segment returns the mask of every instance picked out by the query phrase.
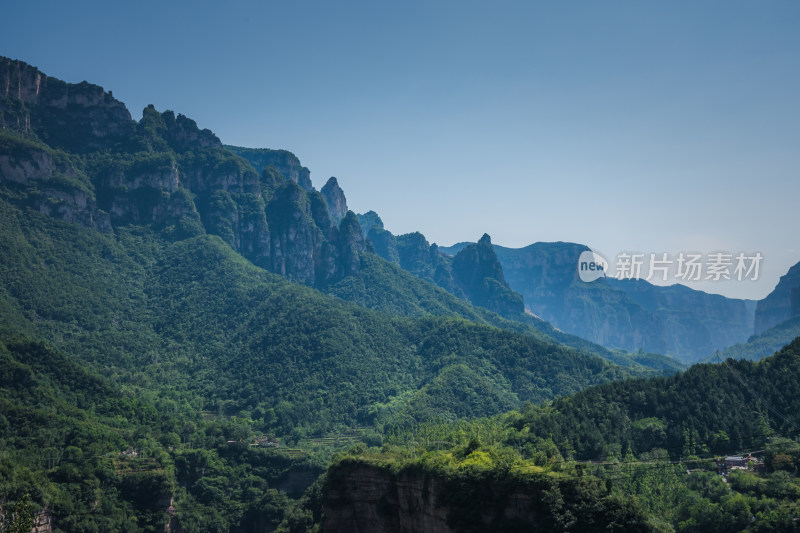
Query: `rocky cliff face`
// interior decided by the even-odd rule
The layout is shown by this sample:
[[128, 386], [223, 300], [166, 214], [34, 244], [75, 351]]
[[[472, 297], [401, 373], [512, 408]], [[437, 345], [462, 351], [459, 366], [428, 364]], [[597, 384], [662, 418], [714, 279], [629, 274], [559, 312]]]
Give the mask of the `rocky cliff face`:
[[478, 242], [467, 246], [455, 255], [452, 261], [452, 270], [455, 281], [473, 304], [487, 308], [504, 316], [510, 316], [523, 313], [524, 309], [522, 296], [510, 289], [505, 280], [503, 269], [495, 253], [489, 235], [484, 234]]
[[47, 76], [34, 67], [23, 62], [0, 57], [0, 128], [12, 129], [25, 133], [34, 133], [51, 146], [77, 152], [87, 152], [113, 147], [128, 138], [135, 125], [126, 107], [100, 87], [86, 82], [71, 84]]
[[[33, 526], [30, 531], [30, 533], [52, 533], [53, 529], [53, 518], [50, 511], [46, 506], [33, 515]], [[12, 513], [6, 513], [4, 509], [4, 501], [0, 500], [0, 525], [6, 520], [11, 520], [13, 515]], [[12, 516], [7, 516], [11, 514]]]
[[384, 225], [382, 220], [378, 214], [374, 211], [371, 210], [366, 213], [356, 215], [362, 228], [362, 232], [366, 238], [369, 232], [374, 228], [384, 230]]
[[800, 313], [797, 291], [800, 290], [800, 263], [796, 263], [785, 275], [780, 278], [779, 282], [773, 291], [756, 305], [754, 332], [757, 335], [795, 316]]
[[66, 156], [47, 147], [18, 137], [9, 136], [0, 140], [0, 184], [18, 192], [14, 196], [17, 203], [26, 205], [40, 212], [59, 219], [80, 224], [104, 232], [111, 232], [111, 225], [108, 213], [98, 208], [93, 185], [84, 172], [74, 166]]
[[694, 290], [679, 284], [666, 287], [659, 287], [642, 280], [617, 280], [612, 278], [607, 280], [612, 288], [621, 290], [633, 301], [656, 318], [663, 329], [667, 352], [675, 354], [688, 354], [700, 357], [709, 355], [720, 349], [745, 340], [749, 336], [748, 332], [752, 331], [756, 301], [727, 298], [723, 296]]
[[373, 226], [365, 236], [372, 244], [376, 253], [388, 261], [393, 263], [400, 264], [400, 258], [397, 247], [397, 243], [394, 235], [381, 227]]
[[151, 225], [177, 238], [206, 233], [218, 235], [233, 248], [258, 265], [305, 284], [323, 285], [359, 270], [358, 255], [367, 247], [356, 215], [348, 215], [345, 197], [335, 178], [331, 179], [321, 193], [313, 189], [309, 172], [292, 153], [282, 150], [232, 149], [243, 156], [226, 149], [211, 131], [199, 128], [193, 120], [171, 111], [159, 112], [151, 105], [144, 109], [140, 122], [134, 122], [124, 105], [101, 88], [87, 83], [71, 84], [49, 77], [23, 62], [0, 58], [0, 128], [10, 132], [0, 138], [0, 183], [17, 191], [16, 200], [51, 216], [109, 232], [117, 225]]
[[[457, 517], [457, 510], [447, 504], [443, 492], [450, 489], [437, 477], [419, 472], [405, 471], [395, 475], [376, 467], [364, 464], [342, 465], [332, 472], [324, 502], [324, 532], [329, 533], [349, 533], [357, 531], [375, 533], [449, 533], [464, 530], [461, 523], [466, 517]], [[505, 527], [535, 527], [539, 521], [535, 496], [525, 491], [501, 490], [496, 493], [499, 497], [493, 501], [475, 501], [475, 507], [481, 509], [479, 523], [471, 524], [474, 531], [501, 531]]]
[[358, 216], [364, 234], [376, 253], [388, 261], [398, 264], [405, 270], [425, 280], [432, 282], [460, 298], [509, 318], [517, 317], [525, 311], [522, 296], [511, 289], [504, 279], [503, 267], [498, 260], [488, 235], [484, 235], [478, 243], [461, 247], [455, 257], [441, 252], [436, 244], [430, 244], [422, 233], [417, 232], [396, 236], [383, 228], [383, 223], [377, 213], [372, 211]]
[[422, 533], [435, 532], [448, 533], [454, 530], [447, 525], [447, 508], [437, 507], [435, 500], [435, 480], [422, 476], [403, 475], [395, 479], [379, 469], [364, 466], [348, 468], [342, 475], [340, 482], [327, 492], [324, 513], [325, 518], [324, 529], [325, 533], [378, 532], [395, 532]]
[[277, 171], [287, 179], [296, 183], [303, 189], [310, 192], [313, 188], [309, 169], [301, 165], [299, 159], [293, 154], [285, 150], [259, 149], [247, 148], [231, 146], [226, 145], [225, 148], [247, 160], [259, 172], [270, 166], [274, 167]]
[[440, 259], [437, 254], [433, 254], [431, 250], [431, 246], [423, 234], [416, 232], [400, 235], [395, 237], [396, 247], [401, 267], [415, 275], [427, 280], [432, 280], [437, 265]]
[[329, 211], [334, 220], [338, 223], [344, 218], [348, 211], [346, 200], [344, 193], [335, 177], [331, 177], [325, 185], [320, 191], [326, 202]]

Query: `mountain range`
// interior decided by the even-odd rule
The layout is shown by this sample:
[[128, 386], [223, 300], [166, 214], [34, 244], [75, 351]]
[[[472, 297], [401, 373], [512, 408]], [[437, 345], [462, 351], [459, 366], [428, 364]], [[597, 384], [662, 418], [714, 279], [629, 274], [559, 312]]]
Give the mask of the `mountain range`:
[[574, 256], [583, 246], [559, 243], [512, 250], [493, 245], [490, 236], [442, 249], [419, 233], [393, 236], [375, 213], [353, 214], [336, 177], [317, 190], [308, 171], [290, 151], [229, 146], [185, 116], [147, 106], [138, 122], [111, 92], [87, 82], [72, 84], [53, 78], [24, 62], [0, 57], [0, 406], [0, 520], [30, 500], [37, 506], [37, 520], [64, 531], [113, 530], [261, 531], [274, 529], [290, 510], [286, 494], [302, 492], [325, 468], [334, 451], [356, 439], [375, 445], [434, 420], [446, 424], [545, 404], [597, 385], [629, 379], [672, 375], [685, 367], [666, 353], [687, 362], [748, 337], [754, 325], [773, 341], [788, 334], [797, 317], [795, 267], [763, 304], [722, 298], [682, 288], [602, 281], [587, 288], [577, 282]]

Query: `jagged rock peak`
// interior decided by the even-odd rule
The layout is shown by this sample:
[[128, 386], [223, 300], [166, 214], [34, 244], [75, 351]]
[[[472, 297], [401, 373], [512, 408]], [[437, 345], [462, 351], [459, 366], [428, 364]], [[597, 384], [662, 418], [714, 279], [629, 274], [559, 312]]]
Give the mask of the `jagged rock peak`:
[[458, 253], [453, 259], [452, 268], [454, 279], [473, 304], [483, 306], [504, 316], [516, 315], [524, 311], [522, 296], [510, 289], [505, 280], [503, 270], [492, 245], [488, 234], [484, 234], [476, 244], [470, 244]]
[[175, 115], [174, 111], [168, 110], [160, 114], [151, 103], [144, 109], [140, 125], [154, 134], [158, 134], [168, 143], [169, 147], [179, 152], [190, 150], [195, 150], [199, 147], [205, 148], [212, 147], [221, 147], [222, 143], [216, 135], [209, 129], [200, 129], [195, 121], [182, 114]]
[[338, 183], [336, 177], [331, 177], [320, 191], [324, 198], [327, 204], [329, 212], [337, 224], [343, 219], [348, 212], [345, 195]]
[[473, 285], [478, 281], [486, 277], [493, 278], [505, 285], [505, 281], [502, 268], [492, 245], [490, 236], [485, 233], [477, 243], [467, 246], [456, 255], [454, 259], [454, 266], [462, 278], [463, 282], [469, 285]]
[[356, 215], [362, 228], [365, 238], [369, 233], [374, 227], [378, 230], [384, 230], [384, 225], [382, 220], [376, 212], [371, 210], [366, 213]]

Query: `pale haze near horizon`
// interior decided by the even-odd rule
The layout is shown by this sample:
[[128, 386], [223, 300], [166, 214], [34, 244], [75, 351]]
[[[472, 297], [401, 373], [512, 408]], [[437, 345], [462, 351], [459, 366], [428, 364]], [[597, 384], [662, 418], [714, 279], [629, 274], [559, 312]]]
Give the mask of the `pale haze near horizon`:
[[317, 189], [335, 174], [354, 212], [377, 211], [393, 234], [420, 231], [432, 242], [447, 245], [491, 234], [493, 243], [516, 248], [538, 241], [567, 241], [585, 244], [611, 258], [622, 251], [678, 255], [679, 251], [762, 253], [761, 278], [758, 282], [710, 282], [689, 286], [734, 297], [763, 298], [800, 256], [796, 202], [800, 186], [800, 4], [794, 2], [673, 2], [666, 4], [622, 2], [514, 2], [292, 3], [233, 2], [222, 5], [191, 2], [140, 2], [135, 5], [81, 2], [7, 2], [2, 8], [6, 22], [0, 38], [0, 54], [33, 64], [49, 75], [71, 82], [86, 80], [113, 91], [137, 120], [147, 104], [185, 114], [232, 145], [291, 149], [310, 170]]

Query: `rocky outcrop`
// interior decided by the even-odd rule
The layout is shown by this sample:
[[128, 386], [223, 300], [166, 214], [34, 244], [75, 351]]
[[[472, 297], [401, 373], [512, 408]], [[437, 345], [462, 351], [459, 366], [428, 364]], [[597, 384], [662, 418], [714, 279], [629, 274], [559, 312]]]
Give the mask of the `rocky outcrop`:
[[68, 182], [57, 180], [51, 180], [40, 185], [36, 192], [30, 195], [28, 199], [32, 207], [39, 212], [57, 219], [95, 229], [104, 233], [113, 232], [109, 214], [97, 208], [94, 197], [87, 191]]
[[360, 264], [358, 255], [366, 249], [360, 226], [355, 215], [349, 211], [338, 228], [331, 221], [325, 202], [320, 193], [313, 191], [306, 193], [295, 182], [287, 181], [276, 192], [266, 210], [271, 242], [270, 269], [290, 279], [304, 283], [321, 286], [356, 272]]
[[424, 475], [402, 474], [396, 478], [381, 469], [364, 465], [343, 468], [329, 485], [324, 504], [324, 532], [331, 533], [367, 532], [446, 533], [454, 531], [447, 523], [448, 508], [436, 504], [437, 483], [435, 479]]
[[[406, 468], [394, 473], [384, 468], [366, 463], [345, 461], [329, 469], [322, 502], [323, 530], [327, 533], [367, 532], [372, 533], [454, 533], [460, 531], [550, 531], [557, 527], [561, 514], [568, 515], [574, 520], [592, 522], [598, 530], [608, 527], [621, 513], [618, 504], [607, 505], [608, 517], [601, 510], [594, 512], [585, 504], [586, 495], [565, 483], [559, 486], [552, 480], [531, 478], [527, 480], [486, 476], [476, 473], [469, 475], [455, 475], [436, 474], [413, 468]], [[597, 502], [609, 503], [608, 499], [596, 494]], [[550, 505], [554, 497], [560, 502], [557, 506]], [[643, 517], [631, 517], [630, 524]]]
[[218, 190], [211, 194], [203, 197], [202, 201], [197, 201], [199, 211], [203, 220], [203, 224], [207, 232], [219, 236], [233, 248], [259, 266], [270, 269], [270, 260], [271, 244], [269, 227], [267, 222], [265, 204], [263, 197], [251, 194], [242, 194], [230, 193], [224, 190]]
[[335, 177], [331, 177], [325, 185], [320, 191], [326, 202], [330, 214], [337, 224], [344, 218], [348, 211], [346, 200], [344, 193]]
[[357, 217], [352, 211], [348, 211], [341, 222], [338, 233], [337, 240], [337, 247], [338, 259], [337, 264], [339, 277], [356, 274], [360, 268], [360, 261], [359, 256], [365, 249], [365, 243]]
[[796, 291], [793, 298], [793, 291], [800, 290], [800, 263], [797, 263], [781, 278], [773, 291], [766, 297], [758, 302], [755, 313], [754, 333], [757, 335], [795, 316], [800, 312]]
[[366, 236], [376, 253], [388, 261], [399, 264], [402, 268], [420, 278], [432, 282], [458, 297], [507, 317], [520, 316], [524, 311], [523, 298], [511, 289], [505, 281], [502, 268], [494, 252], [488, 235], [484, 235], [480, 243], [471, 245], [455, 258], [440, 252], [439, 247], [435, 244], [430, 244], [422, 233], [417, 232], [396, 236], [383, 228], [383, 224], [377, 213], [371, 211], [358, 216], [362, 227], [369, 226]]
[[98, 86], [86, 82], [71, 84], [47, 76], [34, 67], [23, 62], [0, 57], [0, 128], [10, 128], [26, 133], [34, 133], [51, 146], [77, 152], [88, 152], [113, 147], [125, 141], [134, 130], [135, 125], [125, 105]]
[[396, 238], [392, 233], [378, 226], [373, 226], [365, 237], [371, 242], [376, 253], [387, 261], [398, 264], [400, 263], [400, 257], [398, 252]]
[[460, 471], [446, 471], [430, 469], [420, 465], [410, 465], [396, 470], [354, 458], [345, 460], [329, 468], [320, 503], [309, 505], [305, 511], [310, 517], [320, 515], [325, 533], [448, 533], [462, 531], [504, 532], [509, 531], [562, 531], [565, 523], [577, 525], [577, 530], [606, 531], [652, 531], [649, 517], [635, 506], [626, 504], [613, 495], [601, 480], [588, 476], [581, 479], [548, 475], [516, 475], [512, 473], [468, 468]]
[[406, 270], [419, 277], [431, 281], [432, 281], [439, 258], [438, 254], [432, 253], [431, 246], [423, 234], [416, 232], [400, 235], [395, 237], [396, 247], [401, 267]]
[[[181, 114], [175, 115], [173, 112], [168, 110], [162, 114], [165, 126], [165, 130], [163, 136], [173, 150], [177, 152], [183, 152], [200, 148], [221, 148], [223, 143], [208, 129], [199, 129], [195, 121]], [[149, 109], [155, 110], [154, 106], [150, 105]]]
[[268, 223], [271, 231], [271, 270], [291, 280], [313, 284], [317, 277], [317, 267], [325, 263], [322, 256], [323, 235], [311, 216], [309, 202], [302, 189], [295, 182], [287, 182], [285, 186], [278, 190], [266, 210]]
[[[29, 533], [52, 533], [53, 529], [53, 517], [49, 508], [45, 506], [33, 514], [33, 525]], [[0, 525], [3, 525], [6, 520], [10, 521], [13, 520], [13, 513], [6, 513], [4, 508], [5, 498], [0, 498]]]
[[43, 180], [51, 177], [57, 172], [64, 174], [74, 174], [73, 169], [68, 165], [58, 166], [54, 161], [50, 152], [43, 149], [29, 148], [20, 145], [21, 150], [16, 153], [9, 152], [0, 154], [0, 180], [22, 184], [26, 184], [32, 181]]
[[452, 267], [453, 278], [472, 303], [484, 307], [504, 316], [511, 316], [524, 313], [523, 297], [512, 290], [505, 281], [503, 269], [494, 251], [489, 235], [485, 233], [478, 242], [467, 246], [463, 249], [453, 258]]
[[263, 148], [259, 149], [247, 148], [231, 146], [226, 145], [225, 148], [247, 160], [254, 167], [257, 172], [261, 173], [266, 167], [271, 166], [276, 168], [282, 175], [286, 179], [298, 184], [303, 190], [311, 191], [313, 187], [310, 176], [310, 172], [308, 168], [302, 166], [298, 158], [290, 152], [285, 150], [275, 150]]
[[34, 518], [34, 525], [30, 532], [31, 533], [52, 533], [53, 529], [53, 517], [49, 510], [46, 507], [37, 512]]
[[29, 207], [54, 218], [76, 223], [105, 232], [111, 232], [109, 215], [98, 208], [92, 184], [84, 174], [75, 169], [69, 160], [62, 154], [26, 140], [10, 137], [5, 139], [0, 147], [0, 181], [13, 188], [30, 191], [24, 201], [20, 196], [16, 203], [26, 203]]
[[362, 231], [365, 237], [366, 237], [373, 228], [384, 230], [384, 225], [382, 220], [378, 214], [374, 211], [371, 210], [366, 213], [356, 215], [362, 228]]

